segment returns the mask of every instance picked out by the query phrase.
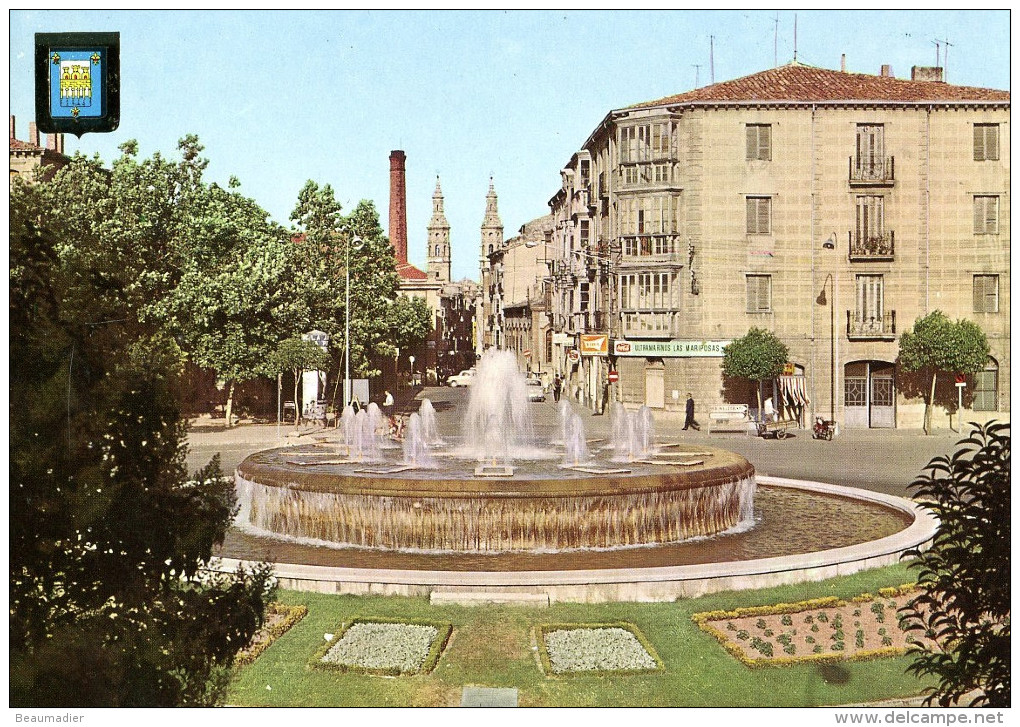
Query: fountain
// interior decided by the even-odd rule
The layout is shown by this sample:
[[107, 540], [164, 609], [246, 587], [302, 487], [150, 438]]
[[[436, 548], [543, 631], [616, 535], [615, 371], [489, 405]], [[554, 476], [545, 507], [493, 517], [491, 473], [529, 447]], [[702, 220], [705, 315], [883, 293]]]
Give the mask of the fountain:
[[[651, 410], [627, 411], [618, 403], [612, 407], [610, 441], [588, 440], [581, 418], [564, 400], [555, 436], [536, 437], [523, 377], [511, 352], [488, 351], [479, 363], [459, 438], [440, 436], [433, 406], [427, 398], [409, 418], [401, 451], [381, 431], [378, 408], [343, 412], [335, 442], [257, 452], [239, 464], [235, 477], [240, 507], [235, 523], [236, 539], [262, 544], [264, 558], [289, 543], [306, 549], [300, 557], [345, 566], [336, 578], [358, 584], [351, 592], [366, 592], [385, 580], [385, 593], [429, 592], [439, 583], [463, 588], [479, 582], [510, 590], [538, 583], [572, 600], [675, 597], [690, 592], [690, 579], [674, 577], [676, 569], [703, 562], [702, 554], [769, 523], [755, 521], [755, 468], [743, 457], [719, 448], [657, 442]], [[697, 590], [741, 586], [731, 578], [707, 577], [699, 570]], [[900, 513], [881, 526], [879, 538], [900, 531], [913, 516]], [[619, 583], [619, 590], [570, 591], [570, 584]], [[784, 564], [770, 582], [805, 579]], [[831, 512], [842, 513], [848, 499], [840, 491]], [[765, 502], [773, 508], [773, 489], [766, 488]], [[745, 557], [761, 558], [752, 547]], [[784, 536], [792, 528], [780, 522]]]

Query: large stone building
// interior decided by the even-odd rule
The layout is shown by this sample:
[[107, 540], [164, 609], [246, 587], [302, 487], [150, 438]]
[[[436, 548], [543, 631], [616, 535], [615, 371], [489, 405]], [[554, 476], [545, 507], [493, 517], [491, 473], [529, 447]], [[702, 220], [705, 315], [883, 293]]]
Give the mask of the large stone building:
[[68, 163], [69, 159], [64, 153], [64, 134], [46, 134], [45, 148], [41, 142], [40, 133], [35, 122], [30, 122], [28, 128], [28, 141], [18, 140], [16, 133], [16, 119], [12, 114], [9, 118], [10, 167], [9, 174], [11, 182], [16, 176], [32, 181], [51, 178], [57, 171]]
[[939, 68], [913, 68], [910, 80], [895, 78], [887, 65], [877, 76], [816, 68], [796, 63], [608, 113], [562, 171], [562, 187], [549, 202], [556, 223], [549, 246], [554, 366], [569, 377], [568, 392], [597, 407], [610, 369], [620, 374], [609, 396], [628, 405], [678, 410], [692, 391], [701, 411], [725, 402], [755, 404], [750, 388], [721, 376], [722, 346], [755, 327], [772, 330], [790, 349], [785, 375], [765, 385], [784, 415], [806, 418], [833, 413], [844, 427], [917, 427], [924, 407], [918, 380], [897, 365], [899, 335], [932, 310], [977, 322], [987, 335], [992, 352], [985, 371], [967, 378], [966, 420], [1001, 418], [1009, 409], [1009, 92], [946, 84]]
[[502, 246], [489, 255], [490, 279], [498, 282], [501, 311], [502, 348], [513, 351], [517, 357], [520, 370], [542, 375], [544, 379], [552, 380], [551, 340], [552, 330], [548, 312], [551, 292], [551, 282], [546, 273], [546, 244], [552, 232], [553, 220], [552, 215], [545, 215], [521, 226], [518, 234], [505, 240]]

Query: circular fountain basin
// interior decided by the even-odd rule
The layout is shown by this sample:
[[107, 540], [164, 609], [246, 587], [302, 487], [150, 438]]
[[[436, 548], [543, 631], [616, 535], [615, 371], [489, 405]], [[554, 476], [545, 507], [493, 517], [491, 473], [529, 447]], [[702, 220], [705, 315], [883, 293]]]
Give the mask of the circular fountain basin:
[[638, 547], [677, 542], [719, 534], [750, 520], [753, 511], [754, 467], [742, 457], [726, 450], [707, 448], [653, 464], [594, 461], [584, 466], [564, 467], [553, 461], [531, 461], [522, 467], [501, 468], [446, 457], [439, 469], [404, 469], [389, 464], [349, 463], [314, 447], [257, 452], [239, 465], [235, 476], [241, 506], [237, 527], [259, 534], [300, 540], [308, 544], [400, 551], [467, 553], [542, 552]]
[[[564, 554], [436, 554], [324, 548], [251, 535], [237, 530], [229, 532], [217, 567], [225, 571], [263, 560], [273, 561], [280, 586], [287, 589], [365, 595], [428, 596], [435, 602], [483, 603], [500, 602], [529, 604], [558, 602], [667, 601], [727, 590], [739, 590], [820, 580], [896, 563], [907, 550], [923, 546], [933, 538], [938, 524], [930, 512], [903, 498], [847, 487], [758, 475], [758, 483], [770, 494], [753, 530], [674, 545], [604, 551], [575, 551]], [[778, 537], [788, 544], [790, 536], [805, 541], [780, 555], [759, 557], [772, 549], [776, 540], [748, 548], [734, 547], [734, 541], [754, 540], [770, 529], [760, 521], [773, 521]], [[841, 529], [826, 525], [837, 512], [850, 522], [842, 530], [857, 531], [853, 523], [876, 517], [886, 522], [846, 540], [847, 544], [830, 547], [840, 540], [829, 531]], [[801, 508], [822, 513], [814, 522], [791, 522], [802, 514]], [[826, 545], [811, 547], [812, 533], [824, 531]], [[790, 504], [789, 495], [797, 504], [795, 514], [781, 511]], [[676, 555], [686, 549], [697, 554], [692, 558]]]

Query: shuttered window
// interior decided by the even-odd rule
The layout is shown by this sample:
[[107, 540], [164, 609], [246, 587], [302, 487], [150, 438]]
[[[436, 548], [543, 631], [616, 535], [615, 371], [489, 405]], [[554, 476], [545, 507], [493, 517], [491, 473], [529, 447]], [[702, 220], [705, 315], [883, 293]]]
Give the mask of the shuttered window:
[[999, 200], [998, 196], [984, 195], [974, 195], [974, 234], [998, 234], [998, 206]]
[[994, 361], [990, 361], [984, 371], [977, 372], [974, 376], [974, 390], [972, 407], [974, 411], [996, 411], [998, 407], [998, 368]]
[[767, 124], [746, 124], [746, 160], [771, 161], [771, 125]]
[[747, 309], [747, 313], [759, 313], [771, 311], [771, 275], [765, 275], [756, 274], [752, 275], [746, 275]]
[[997, 313], [999, 308], [998, 299], [999, 276], [995, 274], [979, 274], [973, 276], [973, 312], [988, 313]]
[[980, 161], [999, 160], [999, 124], [974, 124], [974, 161]]
[[771, 197], [746, 197], [746, 228], [747, 234], [771, 234]]

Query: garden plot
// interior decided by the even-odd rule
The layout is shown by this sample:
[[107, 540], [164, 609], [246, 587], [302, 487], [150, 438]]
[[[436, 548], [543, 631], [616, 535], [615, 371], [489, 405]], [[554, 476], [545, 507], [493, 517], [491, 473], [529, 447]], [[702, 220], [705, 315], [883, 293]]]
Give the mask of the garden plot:
[[730, 653], [749, 666], [783, 665], [809, 660], [858, 660], [903, 654], [912, 642], [927, 642], [920, 632], [907, 632], [901, 628], [897, 611], [911, 600], [916, 593], [905, 587], [898, 589], [883, 589], [878, 596], [864, 594], [848, 602], [833, 597], [798, 603], [695, 614], [693, 618], [700, 627], [717, 638]]
[[313, 660], [313, 666], [336, 669], [343, 671], [353, 670], [385, 675], [411, 674], [430, 671], [435, 666], [452, 630], [450, 624], [383, 622], [364, 620], [354, 620], [337, 635], [328, 635], [327, 642]]
[[626, 673], [656, 671], [661, 668], [661, 663], [651, 646], [636, 627], [630, 624], [572, 625], [546, 625], [539, 628], [537, 633], [541, 660], [546, 671], [552, 674], [587, 673]]
[[246, 647], [238, 652], [234, 662], [236, 666], [250, 664], [277, 639], [284, 634], [307, 614], [307, 607], [300, 605], [288, 605], [277, 602], [271, 602], [267, 608], [265, 622]]

